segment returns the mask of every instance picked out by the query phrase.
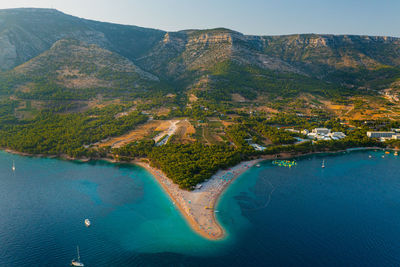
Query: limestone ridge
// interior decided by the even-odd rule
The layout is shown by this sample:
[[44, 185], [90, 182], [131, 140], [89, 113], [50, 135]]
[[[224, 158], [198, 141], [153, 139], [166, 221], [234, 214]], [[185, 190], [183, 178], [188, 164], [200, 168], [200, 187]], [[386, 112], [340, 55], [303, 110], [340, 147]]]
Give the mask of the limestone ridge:
[[250, 36], [226, 29], [214, 29], [201, 31], [191, 30], [174, 33], [166, 33], [161, 41], [144, 57], [139, 59], [138, 63], [159, 74], [177, 78], [186, 71], [198, 71], [205, 70], [217, 62], [230, 60], [239, 64], [252, 65], [265, 69], [283, 72], [289, 72], [313, 76], [322, 77], [336, 70], [358, 69], [362, 68], [373, 69], [382, 66], [393, 66], [398, 67], [400, 63], [400, 42], [399, 38], [389, 37], [338, 35], [319, 35], [313, 34], [278, 36]]
[[[285, 81], [289, 79], [294, 82], [286, 86], [293, 87], [297, 80], [302, 80], [303, 85], [310, 84], [310, 78], [321, 85], [314, 83], [315, 87], [327, 87], [323, 84], [335, 84], [351, 88], [376, 86], [375, 80], [385, 80], [386, 84], [379, 85], [379, 89], [388, 88], [389, 84], [400, 77], [400, 38], [390, 37], [342, 35], [312, 34], [303, 34], [279, 36], [259, 36], [247, 35], [224, 28], [205, 30], [187, 30], [176, 32], [169, 32], [132, 26], [100, 22], [78, 18], [50, 9], [9, 9], [0, 11], [0, 69], [7, 71], [16, 67], [15, 72], [41, 67], [40, 63], [25, 63], [37, 57], [42, 58], [46, 56], [46, 51], [57, 49], [59, 55], [67, 55], [62, 50], [65, 40], [75, 40], [81, 44], [73, 46], [75, 50], [79, 47], [80, 52], [84, 51], [95, 54], [101, 50], [102, 56], [93, 64], [98, 67], [110, 63], [110, 71], [119, 72], [124, 69], [143, 80], [166, 81], [179, 90], [190, 90], [194, 88], [211, 89], [220, 89], [222, 83], [230, 93], [237, 89], [242, 91], [253, 90], [252, 96], [262, 88], [269, 91], [267, 84], [276, 85], [273, 80]], [[243, 84], [239, 85], [231, 79], [237, 77], [237, 73], [246, 76], [247, 81], [255, 85], [260, 84], [259, 88], [249, 88]], [[102, 58], [108, 53], [112, 53], [113, 60], [102, 63]], [[88, 49], [94, 44], [97, 49]], [[47, 57], [51, 61], [57, 57]]]

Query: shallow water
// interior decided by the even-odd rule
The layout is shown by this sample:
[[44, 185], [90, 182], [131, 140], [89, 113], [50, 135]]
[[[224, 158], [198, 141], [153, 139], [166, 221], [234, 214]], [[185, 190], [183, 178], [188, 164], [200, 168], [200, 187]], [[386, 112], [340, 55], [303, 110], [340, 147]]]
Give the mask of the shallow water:
[[[75, 255], [76, 245], [80, 245], [81, 259], [88, 266], [307, 266], [396, 266], [400, 261], [400, 158], [390, 155], [381, 158], [382, 152], [356, 151], [349, 153], [306, 157], [299, 159], [296, 167], [288, 168], [273, 166], [267, 161], [262, 163], [260, 168], [254, 167], [233, 182], [222, 198], [217, 208], [219, 212], [217, 216], [229, 233], [223, 241], [208, 241], [194, 233], [150, 174], [140, 167], [124, 165], [113, 165], [105, 162], [87, 163], [68, 162], [63, 160], [22, 157], [0, 152], [0, 266], [67, 266]], [[86, 228], [83, 222], [86, 217], [92, 220], [92, 227]], [[11, 167], [13, 159], [17, 169], [13, 174]], [[321, 168], [321, 159], [325, 159], [326, 169]]]

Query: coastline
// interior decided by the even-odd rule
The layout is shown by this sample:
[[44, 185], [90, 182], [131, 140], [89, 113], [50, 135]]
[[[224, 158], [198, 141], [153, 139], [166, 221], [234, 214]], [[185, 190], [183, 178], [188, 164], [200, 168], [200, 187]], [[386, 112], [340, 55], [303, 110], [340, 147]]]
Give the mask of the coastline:
[[[230, 183], [236, 179], [247, 170], [258, 163], [265, 160], [282, 159], [291, 159], [316, 154], [332, 154], [358, 150], [385, 150], [384, 148], [376, 147], [359, 147], [336, 151], [301, 153], [283, 153], [261, 156], [248, 161], [244, 161], [232, 167], [225, 170], [220, 170], [209, 179], [201, 184], [201, 188], [198, 188], [192, 191], [188, 191], [181, 189], [159, 169], [150, 166], [150, 164], [141, 160], [137, 160], [126, 162], [140, 166], [150, 172], [159, 184], [171, 199], [173, 203], [193, 230], [204, 238], [211, 240], [218, 240], [223, 239], [226, 235], [225, 230], [218, 222], [215, 215], [215, 210], [222, 194], [228, 187]], [[74, 158], [63, 155], [60, 156], [24, 153], [8, 149], [4, 149], [5, 152], [23, 156], [40, 157], [57, 158], [82, 162], [87, 162], [93, 160], [100, 160], [112, 163], [116, 163], [121, 162], [110, 158], [98, 158], [94, 159], [82, 158]], [[397, 151], [394, 148], [389, 150]]]
[[232, 181], [233, 181], [247, 170], [262, 160], [263, 159], [255, 159], [257, 160], [246, 161], [226, 170], [220, 170], [208, 180], [202, 183], [202, 187], [192, 191], [188, 191], [181, 189], [175, 184], [161, 171], [152, 167], [147, 163], [136, 160], [133, 163], [144, 168], [152, 174], [172, 200], [174, 205], [177, 207], [188, 223], [191, 228], [200, 235], [210, 240], [219, 240], [225, 237], [225, 231], [221, 225], [218, 222], [215, 215], [215, 208], [221, 195], [226, 189]]

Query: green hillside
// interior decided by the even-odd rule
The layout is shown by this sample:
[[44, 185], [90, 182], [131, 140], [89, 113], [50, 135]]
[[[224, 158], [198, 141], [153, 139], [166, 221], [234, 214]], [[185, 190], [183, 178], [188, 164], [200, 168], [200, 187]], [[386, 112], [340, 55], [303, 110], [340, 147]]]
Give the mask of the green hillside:
[[[123, 160], [146, 157], [155, 166], [161, 169], [183, 188], [189, 189], [210, 176], [218, 169], [227, 167], [248, 158], [281, 153], [299, 153], [340, 150], [349, 147], [384, 145], [366, 137], [366, 130], [386, 130], [400, 126], [400, 38], [389, 37], [309, 34], [278, 36], [250, 36], [225, 28], [168, 32], [132, 26], [93, 21], [75, 17], [50, 9], [9, 9], [0, 11], [0, 147], [33, 154], [94, 158], [105, 157]], [[343, 140], [294, 143], [304, 137], [299, 130], [325, 126], [349, 135]], [[265, 151], [256, 151], [251, 145], [252, 141], [265, 147]], [[398, 146], [394, 140], [389, 146]], [[284, 128], [296, 128], [288, 132]]]

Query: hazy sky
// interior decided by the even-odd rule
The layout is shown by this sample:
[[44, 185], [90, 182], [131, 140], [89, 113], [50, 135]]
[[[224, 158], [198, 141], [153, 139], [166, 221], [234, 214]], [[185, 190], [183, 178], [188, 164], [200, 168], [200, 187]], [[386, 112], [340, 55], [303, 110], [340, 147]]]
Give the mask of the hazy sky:
[[25, 7], [44, 7], [55, 8], [66, 13], [80, 17], [103, 21], [135, 25], [172, 31], [185, 29], [225, 27], [249, 34], [265, 35], [299, 33], [313, 33], [358, 34], [400, 36], [400, 0], [0, 0], [0, 8]]

